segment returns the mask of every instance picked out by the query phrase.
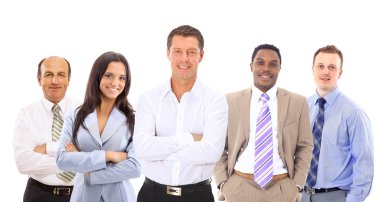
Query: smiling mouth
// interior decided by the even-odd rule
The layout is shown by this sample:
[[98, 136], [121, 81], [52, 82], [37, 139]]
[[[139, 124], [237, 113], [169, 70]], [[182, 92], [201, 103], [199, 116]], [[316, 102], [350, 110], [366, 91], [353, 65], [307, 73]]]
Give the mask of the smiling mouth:
[[119, 90], [116, 88], [108, 88], [109, 91], [113, 92], [117, 92]]
[[269, 75], [259, 75], [259, 78], [268, 79], [269, 79], [273, 76]]
[[179, 69], [189, 69], [190, 67], [191, 66], [178, 65]]

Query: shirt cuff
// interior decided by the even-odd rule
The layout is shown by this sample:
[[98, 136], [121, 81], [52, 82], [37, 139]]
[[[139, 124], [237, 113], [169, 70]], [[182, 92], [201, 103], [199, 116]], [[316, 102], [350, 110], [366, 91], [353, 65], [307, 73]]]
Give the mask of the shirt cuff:
[[362, 201], [361, 197], [357, 195], [351, 194], [353, 193], [348, 193], [346, 198], [346, 202], [358, 202]]
[[50, 142], [46, 143], [46, 151], [47, 155], [52, 156], [50, 157], [55, 157], [56, 155], [57, 150], [59, 142]]

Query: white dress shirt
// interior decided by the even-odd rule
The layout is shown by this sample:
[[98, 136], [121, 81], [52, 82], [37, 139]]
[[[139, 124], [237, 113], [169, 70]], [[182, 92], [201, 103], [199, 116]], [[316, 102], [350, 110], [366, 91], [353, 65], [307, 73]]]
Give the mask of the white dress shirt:
[[[246, 148], [239, 157], [237, 161], [235, 166], [235, 170], [245, 173], [253, 174], [254, 170], [255, 149], [256, 129], [257, 120], [258, 114], [263, 106], [263, 102], [259, 100], [263, 92], [262, 92], [254, 86], [252, 88], [252, 94], [250, 106], [250, 135], [248, 144]], [[270, 111], [271, 118], [272, 122], [273, 142], [273, 175], [288, 173], [279, 155], [278, 145], [277, 116], [277, 86], [275, 86], [265, 93], [269, 96], [268, 104]]]
[[[218, 94], [202, 85], [200, 81], [197, 79], [192, 89], [184, 94], [179, 102], [172, 91], [170, 81], [163, 85], [153, 90], [149, 91], [141, 96], [136, 109], [136, 119], [134, 139], [134, 144], [137, 155], [142, 165], [143, 174], [150, 179], [161, 184], [170, 185], [178, 185], [193, 184], [211, 178], [213, 174], [214, 165], [220, 158], [225, 144], [228, 108], [226, 99], [224, 95]], [[191, 134], [203, 134], [202, 141], [194, 141]]]
[[[65, 186], [74, 184], [72, 182], [67, 183], [58, 178], [56, 174], [60, 172], [56, 164], [56, 159], [55, 159], [58, 142], [52, 142], [52, 131], [53, 115], [52, 108], [54, 104], [45, 98], [42, 99], [24, 108], [19, 112], [14, 129], [14, 137], [13, 142], [16, 165], [20, 173], [25, 174], [44, 184], [51, 185], [63, 185]], [[58, 103], [61, 109], [61, 115], [64, 119], [64, 114], [68, 113], [70, 110], [74, 110], [79, 104], [79, 103], [68, 98], [65, 98]], [[43, 154], [32, 151], [36, 145], [41, 145], [46, 143], [46, 150], [47, 154]]]

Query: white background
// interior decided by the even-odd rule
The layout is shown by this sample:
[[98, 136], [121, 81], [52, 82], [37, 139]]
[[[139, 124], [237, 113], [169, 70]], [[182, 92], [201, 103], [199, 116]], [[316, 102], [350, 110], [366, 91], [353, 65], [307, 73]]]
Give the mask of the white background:
[[[270, 43], [279, 47], [283, 58], [282, 68], [278, 82], [279, 86], [307, 96], [315, 92], [311, 69], [313, 53], [319, 48], [328, 44], [334, 44], [343, 51], [344, 57], [343, 75], [339, 82], [340, 89], [355, 100], [368, 114], [372, 122], [375, 139], [375, 148], [379, 143], [379, 107], [375, 104], [379, 83], [379, 26], [380, 12], [374, 1], [300, 1], [229, 1], [221, 0], [217, 1], [195, 0], [191, 1], [169, 0], [112, 1], [44, 0], [2, 0], [0, 4], [0, 58], [1, 72], [0, 85], [1, 91], [0, 116], [2, 145], [0, 149], [1, 168], [0, 173], [0, 195], [3, 202], [5, 197], [9, 197], [8, 201], [21, 201], [27, 177], [18, 173], [13, 156], [12, 140], [14, 121], [20, 108], [40, 98], [42, 94], [36, 78], [38, 62], [44, 57], [52, 55], [62, 56], [68, 59], [72, 66], [72, 77], [67, 95], [82, 100], [92, 62], [103, 52], [112, 50], [124, 54], [131, 65], [132, 77], [132, 86], [129, 98], [134, 106], [141, 93], [168, 80], [170, 76], [170, 65], [166, 57], [166, 37], [171, 30], [179, 25], [188, 24], [197, 28], [203, 33], [205, 40], [205, 52], [204, 59], [199, 68], [199, 76], [203, 83], [224, 93], [238, 90], [249, 87], [252, 83], [252, 76], [249, 66], [252, 50], [261, 43]], [[372, 191], [367, 201], [373, 201], [380, 196], [379, 176], [375, 175]], [[136, 193], [140, 189], [142, 178], [133, 181]], [[378, 149], [375, 149], [375, 167], [379, 165]]]

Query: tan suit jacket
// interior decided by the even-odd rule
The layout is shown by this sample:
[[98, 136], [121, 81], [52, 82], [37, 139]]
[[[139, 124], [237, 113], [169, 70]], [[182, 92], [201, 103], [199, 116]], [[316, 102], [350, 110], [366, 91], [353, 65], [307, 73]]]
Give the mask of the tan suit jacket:
[[[280, 88], [279, 87], [277, 92], [278, 108], [278, 149], [280, 157], [288, 172], [290, 178], [298, 185], [303, 187], [306, 180], [311, 161], [313, 145], [312, 135], [310, 127], [309, 116], [309, 111], [307, 101], [305, 97]], [[237, 159], [245, 149], [248, 144], [250, 133], [250, 102], [252, 93], [251, 88], [228, 94], [227, 99], [229, 108], [227, 136], [225, 148], [222, 157], [216, 164], [214, 174], [217, 185], [224, 181], [226, 181], [232, 176]]]

